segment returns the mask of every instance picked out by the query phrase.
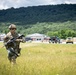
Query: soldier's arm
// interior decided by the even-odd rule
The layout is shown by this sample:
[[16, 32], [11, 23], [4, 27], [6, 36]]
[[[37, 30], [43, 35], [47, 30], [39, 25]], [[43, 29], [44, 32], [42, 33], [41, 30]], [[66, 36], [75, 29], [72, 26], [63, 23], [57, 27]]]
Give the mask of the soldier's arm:
[[18, 39], [17, 37], [16, 41], [23, 42], [25, 41], [25, 39], [24, 35], [20, 35], [20, 37], [18, 34]]
[[8, 35], [7, 37], [6, 35], [3, 40], [5, 41], [3, 42], [7, 42], [9, 39]]

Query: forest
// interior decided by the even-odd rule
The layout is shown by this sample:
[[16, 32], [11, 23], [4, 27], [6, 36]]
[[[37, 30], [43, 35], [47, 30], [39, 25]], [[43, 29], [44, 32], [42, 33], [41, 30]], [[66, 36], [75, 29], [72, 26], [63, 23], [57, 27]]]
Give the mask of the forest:
[[8, 31], [8, 26], [12, 23], [16, 24], [18, 28], [17, 27], [17, 32], [22, 34], [29, 35], [27, 34], [38, 33], [45, 34], [51, 37], [52, 36], [57, 36], [61, 38], [74, 37], [76, 37], [76, 4], [61, 4], [59, 5], [50, 5], [36, 6], [28, 7], [12, 8], [14, 7], [4, 10], [0, 10], [0, 33], [7, 33]]

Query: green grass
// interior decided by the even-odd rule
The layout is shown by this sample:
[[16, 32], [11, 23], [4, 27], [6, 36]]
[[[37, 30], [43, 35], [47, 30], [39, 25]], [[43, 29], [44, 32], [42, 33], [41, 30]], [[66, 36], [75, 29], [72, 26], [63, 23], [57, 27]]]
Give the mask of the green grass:
[[17, 58], [17, 65], [11, 65], [8, 60], [7, 57], [7, 52], [5, 48], [2, 48], [2, 45], [4, 44], [0, 43], [0, 75], [76, 75], [76, 44], [47, 44], [37, 43], [39, 44], [35, 43], [21, 43], [21, 49], [22, 47], [21, 56]]

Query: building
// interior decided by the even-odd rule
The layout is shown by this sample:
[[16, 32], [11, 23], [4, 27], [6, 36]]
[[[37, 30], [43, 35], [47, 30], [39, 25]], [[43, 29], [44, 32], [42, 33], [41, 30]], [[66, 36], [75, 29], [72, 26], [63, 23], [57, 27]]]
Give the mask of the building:
[[[45, 41], [49, 41], [50, 37], [47, 36], [43, 34], [35, 33], [33, 34], [27, 35], [26, 38], [27, 39], [34, 41], [41, 41], [41, 42]], [[26, 39], [26, 41], [27, 41], [27, 40]]]
[[0, 34], [0, 41], [3, 41], [5, 34]]

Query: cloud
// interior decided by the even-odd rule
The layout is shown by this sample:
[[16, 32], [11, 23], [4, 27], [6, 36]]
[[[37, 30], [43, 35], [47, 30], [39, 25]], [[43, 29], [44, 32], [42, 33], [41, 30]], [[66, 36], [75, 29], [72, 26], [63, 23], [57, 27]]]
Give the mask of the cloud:
[[76, 1], [74, 0], [65, 0], [65, 3], [70, 4], [76, 4]]
[[0, 0], [0, 9], [6, 9], [12, 7], [17, 8], [22, 7], [33, 6], [44, 5], [57, 4], [66, 4], [64, 3], [71, 4], [75, 4], [76, 2], [76, 0]]

